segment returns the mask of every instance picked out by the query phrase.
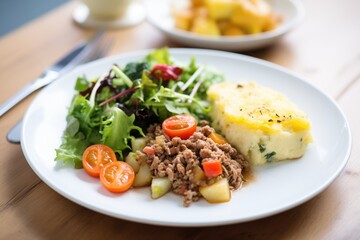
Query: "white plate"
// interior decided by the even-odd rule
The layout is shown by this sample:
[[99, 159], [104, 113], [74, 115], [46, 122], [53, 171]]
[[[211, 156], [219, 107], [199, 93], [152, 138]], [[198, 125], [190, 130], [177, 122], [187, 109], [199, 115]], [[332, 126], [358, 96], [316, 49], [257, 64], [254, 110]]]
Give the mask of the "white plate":
[[351, 145], [351, 139], [349, 126], [342, 112], [334, 101], [319, 90], [301, 78], [274, 64], [246, 56], [218, 51], [193, 49], [171, 49], [172, 56], [182, 61], [188, 62], [191, 56], [195, 56], [198, 62], [216, 67], [223, 72], [228, 80], [252, 80], [282, 92], [308, 114], [313, 126], [314, 143], [309, 145], [305, 155], [301, 159], [258, 167], [254, 169], [255, 180], [242, 189], [232, 193], [232, 198], [230, 202], [221, 204], [209, 204], [204, 200], [194, 203], [188, 208], [182, 207], [182, 197], [170, 193], [158, 200], [152, 200], [149, 188], [131, 190], [123, 194], [111, 194], [103, 188], [98, 180], [87, 175], [85, 171], [59, 167], [54, 161], [55, 149], [60, 145], [62, 133], [66, 125], [65, 119], [70, 102], [74, 93], [73, 87], [78, 76], [96, 77], [107, 71], [114, 62], [122, 66], [129, 62], [142, 59], [149, 51], [144, 51], [102, 59], [85, 65], [66, 75], [40, 92], [30, 106], [24, 118], [21, 140], [23, 151], [28, 162], [37, 175], [47, 184], [56, 191], [67, 198], [85, 207], [104, 214], [127, 220], [159, 225], [182, 226], [205, 226], [218, 225], [242, 222], [261, 218], [284, 211], [305, 202], [325, 189], [339, 174], [344, 167], [349, 156]]
[[272, 7], [273, 11], [279, 14], [283, 17], [283, 21], [275, 30], [266, 32], [260, 34], [234, 37], [210, 37], [198, 35], [185, 31], [179, 30], [174, 27], [174, 21], [171, 12], [171, 3], [175, 2], [171, 0], [154, 0], [150, 1], [146, 1], [148, 18], [149, 22], [153, 24], [157, 28], [172, 40], [188, 46], [217, 49], [221, 50], [240, 51], [251, 50], [263, 47], [271, 44], [277, 41], [285, 34], [300, 24], [304, 17], [305, 11], [302, 2], [299, 0], [270, 0], [268, 1]]

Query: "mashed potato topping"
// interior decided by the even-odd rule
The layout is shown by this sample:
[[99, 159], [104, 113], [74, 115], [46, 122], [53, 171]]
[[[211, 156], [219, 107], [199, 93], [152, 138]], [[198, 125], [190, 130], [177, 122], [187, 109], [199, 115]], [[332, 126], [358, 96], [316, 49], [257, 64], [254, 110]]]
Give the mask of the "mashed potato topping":
[[228, 141], [244, 154], [247, 159], [253, 164], [258, 165], [271, 161], [275, 161], [298, 158], [303, 155], [309, 142], [312, 141], [310, 130], [311, 126], [310, 122], [305, 113], [300, 110], [295, 104], [291, 102], [283, 95], [271, 89], [259, 85], [253, 82], [239, 84], [230, 82], [224, 82], [210, 87], [208, 91], [208, 97], [211, 103], [212, 107], [211, 117], [213, 121], [213, 127], [218, 130], [226, 137]]

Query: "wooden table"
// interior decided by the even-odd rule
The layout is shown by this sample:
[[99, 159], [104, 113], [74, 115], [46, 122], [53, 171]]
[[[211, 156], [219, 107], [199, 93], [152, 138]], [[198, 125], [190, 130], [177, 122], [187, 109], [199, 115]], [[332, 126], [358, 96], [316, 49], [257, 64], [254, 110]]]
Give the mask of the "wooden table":
[[[256, 221], [219, 227], [184, 228], [164, 227], [140, 224], [117, 219], [94, 212], [69, 201], [44, 184], [31, 169], [25, 159], [20, 146], [8, 143], [5, 137], [8, 131], [22, 116], [35, 94], [23, 102], [0, 119], [0, 239], [105, 239], [114, 237], [118, 239], [152, 239], [187, 239], [360, 239], [360, 152], [360, 36], [360, 1], [356, 0], [339, 1], [335, 0], [303, 0], [308, 13], [305, 22], [274, 46], [246, 54], [274, 62], [299, 73], [333, 97], [341, 107], [347, 116], [353, 133], [353, 148], [351, 157], [345, 169], [330, 187], [311, 200], [295, 208], [280, 214]], [[78, 3], [71, 2], [0, 39], [0, 99], [1, 103], [14, 94], [19, 88], [38, 76], [44, 69], [72, 48], [79, 41], [87, 38], [94, 32], [82, 29], [73, 24], [71, 17], [72, 12]], [[109, 53], [111, 55], [141, 49], [167, 46], [180, 46], [171, 43], [156, 29], [145, 22], [135, 27], [123, 30], [109, 32], [116, 40]]]

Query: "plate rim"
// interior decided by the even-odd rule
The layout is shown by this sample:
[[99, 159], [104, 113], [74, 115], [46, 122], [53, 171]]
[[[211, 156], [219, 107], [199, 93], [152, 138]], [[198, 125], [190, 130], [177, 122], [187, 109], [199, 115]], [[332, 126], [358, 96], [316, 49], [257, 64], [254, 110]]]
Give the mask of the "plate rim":
[[[288, 75], [295, 77], [299, 80], [315, 90], [319, 94], [323, 95], [333, 105], [340, 115], [343, 120], [347, 130], [346, 133], [348, 143], [345, 156], [341, 163], [328, 179], [317, 188], [300, 199], [268, 212], [243, 219], [231, 219], [224, 221], [216, 221], [196, 223], [178, 222], [174, 221], [168, 222], [166, 221], [146, 219], [139, 217], [132, 217], [121, 215], [105, 210], [105, 211], [97, 208], [80, 199], [75, 198], [57, 186], [52, 184], [39, 170], [28, 154], [26, 144], [24, 144], [26, 128], [22, 128], [21, 133], [21, 148], [28, 163], [32, 169], [41, 180], [54, 190], [74, 203], [100, 213], [120, 219], [135, 222], [148, 224], [152, 225], [186, 227], [213, 226], [218, 226], [252, 221], [274, 215], [278, 213], [286, 211], [300, 205], [316, 196], [325, 190], [340, 174], [344, 169], [350, 157], [352, 146], [352, 133], [346, 116], [335, 100], [325, 92], [293, 71], [271, 62], [253, 57], [240, 54], [216, 50], [184, 48], [169, 48], [171, 55], [176, 54], [186, 54], [190, 56], [198, 54], [203, 55], [210, 55], [214, 57], [225, 57], [235, 59], [238, 61], [244, 61], [270, 68], [274, 70], [283, 72]], [[98, 64], [104, 61], [108, 61], [116, 59], [125, 59], [131, 57], [141, 57], [155, 49], [145, 49], [140, 51], [129, 52], [112, 56], [99, 59], [80, 66], [60, 78], [55, 82], [62, 81], [71, 75], [84, 69]], [[23, 122], [25, 127], [30, 116], [33, 103], [37, 99], [41, 97], [49, 86], [47, 86], [38, 94], [30, 105], [25, 114]]]

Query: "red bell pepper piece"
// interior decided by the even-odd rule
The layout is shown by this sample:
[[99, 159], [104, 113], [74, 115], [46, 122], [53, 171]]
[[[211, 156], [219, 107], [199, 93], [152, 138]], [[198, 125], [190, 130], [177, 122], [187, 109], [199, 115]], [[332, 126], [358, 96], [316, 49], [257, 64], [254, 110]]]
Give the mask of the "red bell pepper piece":
[[215, 177], [221, 174], [222, 174], [222, 166], [220, 161], [215, 159], [211, 160], [204, 161], [203, 160], [202, 165], [205, 175], [205, 176], [210, 177]]

